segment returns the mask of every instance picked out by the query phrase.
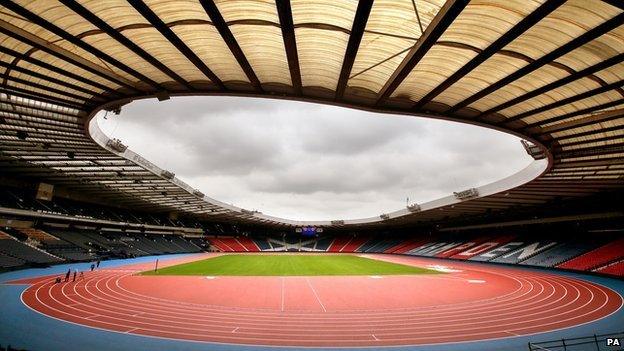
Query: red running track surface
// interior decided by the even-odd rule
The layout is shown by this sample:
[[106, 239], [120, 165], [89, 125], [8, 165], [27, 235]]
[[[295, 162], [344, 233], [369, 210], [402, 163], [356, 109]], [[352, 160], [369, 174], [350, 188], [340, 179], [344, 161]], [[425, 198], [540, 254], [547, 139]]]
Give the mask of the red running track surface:
[[[146, 336], [221, 343], [284, 346], [369, 346], [414, 345], [481, 340], [530, 334], [570, 327], [599, 319], [613, 313], [622, 306], [622, 297], [617, 293], [600, 285], [551, 273], [519, 270], [498, 266], [474, 266], [461, 262], [428, 260], [410, 257], [365, 254], [361, 256], [425, 267], [435, 264], [444, 265], [434, 268], [451, 271], [445, 274], [404, 276], [292, 277], [258, 277], [136, 276], [137, 272], [153, 268], [152, 264], [133, 265], [87, 273], [85, 279], [77, 282], [53, 284], [53, 276], [13, 283], [33, 284], [22, 293], [22, 301], [34, 310], [57, 319], [97, 328]], [[161, 267], [213, 256], [209, 254], [200, 254], [183, 260], [161, 262]]]

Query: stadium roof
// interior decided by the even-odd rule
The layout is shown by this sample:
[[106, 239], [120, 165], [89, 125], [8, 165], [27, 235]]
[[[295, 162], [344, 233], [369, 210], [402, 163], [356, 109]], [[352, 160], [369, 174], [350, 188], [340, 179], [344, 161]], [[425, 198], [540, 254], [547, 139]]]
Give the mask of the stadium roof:
[[[113, 110], [136, 99], [155, 96], [162, 100], [175, 95], [231, 95], [282, 98], [342, 105], [361, 109], [446, 119], [490, 127], [516, 134], [538, 145], [548, 160], [533, 170], [532, 180], [508, 190], [497, 188], [467, 201], [444, 202], [421, 211], [399, 211], [382, 218], [351, 223], [410, 223], [501, 210], [518, 205], [537, 206], [557, 197], [575, 197], [624, 186], [624, 2], [617, 0], [455, 0], [127, 0], [20, 0], [0, 3], [0, 72], [3, 76], [0, 94], [0, 156], [1, 174], [38, 179], [137, 209], [156, 211], [180, 211], [222, 220], [238, 220], [283, 225], [298, 223], [238, 209], [207, 198], [131, 152], [107, 147], [105, 137], [88, 128], [90, 119], [101, 109]], [[325, 225], [344, 225], [339, 220]]]

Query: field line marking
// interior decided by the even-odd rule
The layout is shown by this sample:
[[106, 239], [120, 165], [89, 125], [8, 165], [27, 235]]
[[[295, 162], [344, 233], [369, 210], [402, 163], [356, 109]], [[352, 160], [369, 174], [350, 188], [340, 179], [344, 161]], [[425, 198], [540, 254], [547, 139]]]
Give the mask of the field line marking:
[[370, 335], [374, 338], [375, 341], [379, 341], [379, 339], [373, 334]]
[[312, 285], [309, 280], [310, 279], [306, 277], [306, 281], [309, 286], [314, 294], [317, 300], [322, 308], [324, 312], [328, 312], [327, 311], [325, 307], [321, 301], [316, 291]]
[[233, 329], [231, 333], [236, 333], [239, 328], [240, 327], [236, 327], [234, 330]]
[[141, 328], [132, 328], [128, 330], [123, 333], [128, 334]]
[[517, 336], [521, 336], [520, 334], [514, 333], [506, 330], [503, 332], [505, 332], [511, 335]]
[[284, 288], [285, 290], [284, 285], [285, 278], [283, 277], [281, 277], [281, 310], [283, 313], [284, 309], [284, 297], [285, 295]]

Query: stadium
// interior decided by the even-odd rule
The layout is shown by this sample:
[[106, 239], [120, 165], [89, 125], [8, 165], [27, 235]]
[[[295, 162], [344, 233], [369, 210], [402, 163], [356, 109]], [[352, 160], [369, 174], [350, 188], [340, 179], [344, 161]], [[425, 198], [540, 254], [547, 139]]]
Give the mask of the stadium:
[[[624, 350], [624, 2], [618, 0], [8, 0], [0, 2], [0, 240], [0, 350], [394, 350], [409, 351], [482, 350]], [[331, 106], [360, 113], [442, 121], [501, 133], [521, 140], [517, 147], [531, 161], [520, 171], [484, 184], [454, 189], [432, 200], [411, 202], [365, 218], [291, 219], [230, 203], [186, 182], [184, 177], [145, 156], [102, 128], [98, 120], [117, 117], [146, 100], [160, 106], [178, 101], [181, 111], [190, 97], [213, 102], [215, 111], [224, 96], [238, 101], [296, 102], [306, 106]], [[469, 131], [461, 139], [479, 138]]]

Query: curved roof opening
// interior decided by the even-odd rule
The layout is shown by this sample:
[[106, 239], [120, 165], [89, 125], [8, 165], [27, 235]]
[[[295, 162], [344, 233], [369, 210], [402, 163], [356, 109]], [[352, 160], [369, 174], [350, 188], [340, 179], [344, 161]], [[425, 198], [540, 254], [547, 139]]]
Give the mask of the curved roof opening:
[[419, 203], [447, 196], [453, 192], [493, 182], [518, 172], [532, 161], [515, 136], [485, 128], [454, 122], [368, 112], [340, 107], [291, 101], [232, 97], [177, 97], [163, 103], [153, 99], [136, 101], [124, 107], [120, 115], [102, 112], [97, 115], [97, 122], [108, 137], [120, 139], [131, 149], [162, 168], [175, 172], [176, 176], [210, 197], [238, 207], [256, 210], [269, 215], [296, 220], [322, 220], [370, 217], [405, 207], [406, 203]]

